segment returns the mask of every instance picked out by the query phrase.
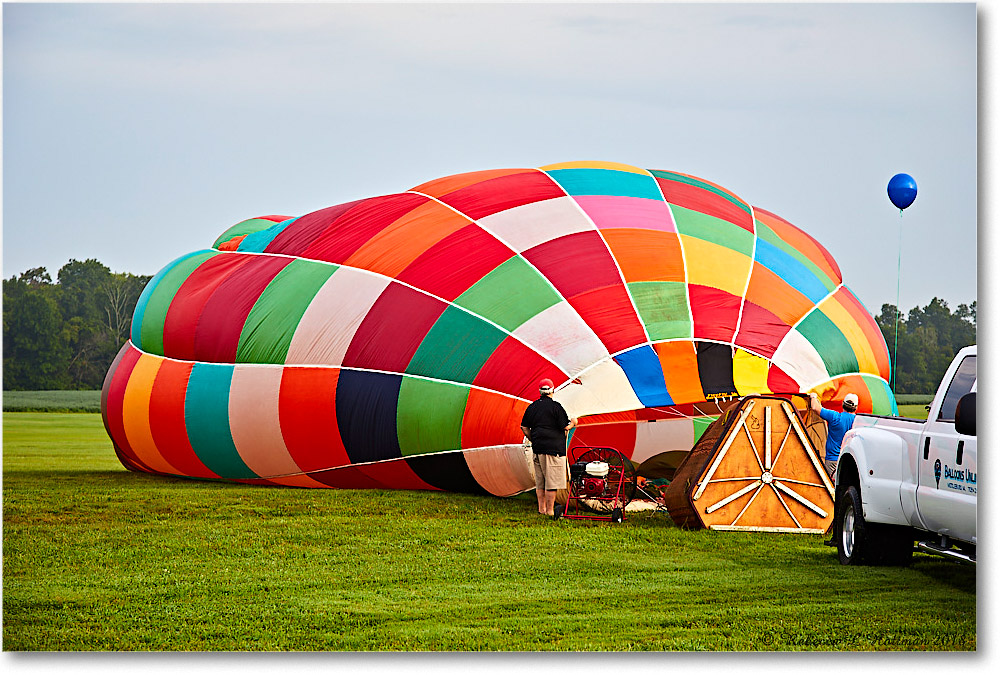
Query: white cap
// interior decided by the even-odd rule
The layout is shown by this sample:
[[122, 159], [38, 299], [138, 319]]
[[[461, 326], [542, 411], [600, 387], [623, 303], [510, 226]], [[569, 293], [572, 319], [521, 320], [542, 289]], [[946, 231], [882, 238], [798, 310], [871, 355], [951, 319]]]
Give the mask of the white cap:
[[848, 393], [844, 398], [843, 402], [845, 406], [856, 408], [858, 404], [858, 396], [853, 393]]

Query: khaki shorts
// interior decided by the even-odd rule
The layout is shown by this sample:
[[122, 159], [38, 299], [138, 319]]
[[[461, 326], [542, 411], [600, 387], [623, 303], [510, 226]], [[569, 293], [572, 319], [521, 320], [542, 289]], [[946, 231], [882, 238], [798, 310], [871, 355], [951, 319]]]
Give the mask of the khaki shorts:
[[836, 469], [838, 460], [825, 460], [825, 467], [828, 474], [831, 479], [835, 477]]
[[542, 454], [534, 454], [534, 467], [536, 490], [558, 490], [566, 488], [566, 457]]

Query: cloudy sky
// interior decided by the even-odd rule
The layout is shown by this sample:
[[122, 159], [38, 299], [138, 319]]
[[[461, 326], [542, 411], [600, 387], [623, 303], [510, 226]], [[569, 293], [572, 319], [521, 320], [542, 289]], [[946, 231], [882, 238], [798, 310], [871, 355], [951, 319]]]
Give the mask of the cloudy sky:
[[[812, 234], [835, 255], [847, 283], [873, 313], [897, 298], [904, 311], [940, 296], [953, 308], [977, 299], [977, 14], [975, 4], [426, 4], [12, 4], [3, 5], [3, 277], [44, 265], [53, 276], [70, 259], [96, 258], [115, 271], [151, 275], [179, 255], [208, 246], [230, 225], [267, 213], [292, 216], [355, 199], [402, 191], [439, 176], [482, 169], [537, 166], [572, 160], [604, 160], [693, 174], [727, 187], [752, 204], [773, 211]], [[918, 198], [902, 217], [885, 196], [889, 178], [906, 171], [919, 183]]]

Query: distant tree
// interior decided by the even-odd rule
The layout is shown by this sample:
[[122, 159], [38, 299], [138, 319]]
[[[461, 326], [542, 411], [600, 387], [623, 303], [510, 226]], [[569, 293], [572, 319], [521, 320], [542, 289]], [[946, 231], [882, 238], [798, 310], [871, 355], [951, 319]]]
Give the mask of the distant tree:
[[140, 293], [151, 277], [112, 272], [96, 259], [83, 261], [71, 260], [59, 270], [55, 284], [45, 268], [32, 268], [18, 276], [3, 281], [3, 312], [4, 324], [3, 385], [5, 389], [99, 389], [107, 371], [121, 345], [128, 340], [134, 308]]
[[977, 301], [973, 301], [970, 305], [960, 304], [956, 311], [956, 317], [971, 324], [974, 330], [976, 323]]
[[70, 354], [63, 328], [63, 318], [57, 302], [56, 289], [44, 268], [35, 268], [15, 278], [3, 281], [3, 389], [63, 389], [71, 385], [66, 367]]
[[34, 288], [45, 285], [52, 285], [52, 279], [45, 267], [38, 267], [32, 268], [19, 275], [18, 280], [23, 282]]
[[879, 315], [874, 317], [882, 332], [890, 352], [890, 358], [895, 352], [895, 363], [894, 388], [896, 393], [911, 393], [920, 394], [933, 393], [956, 352], [963, 347], [976, 343], [976, 301], [969, 305], [961, 305], [953, 314], [945, 301], [935, 297], [925, 306], [912, 308], [905, 320], [894, 305], [884, 304]]
[[102, 305], [104, 324], [108, 329], [114, 343], [119, 346], [128, 340], [130, 336], [133, 312], [142, 291], [150, 279], [150, 276], [139, 276], [122, 273], [113, 273], [100, 289], [103, 294]]
[[60, 289], [60, 305], [65, 317], [79, 317], [87, 321], [103, 322], [102, 300], [104, 295], [101, 290], [109, 283], [111, 276], [110, 270], [94, 258], [81, 262], [73, 258], [58, 271], [58, 281]]

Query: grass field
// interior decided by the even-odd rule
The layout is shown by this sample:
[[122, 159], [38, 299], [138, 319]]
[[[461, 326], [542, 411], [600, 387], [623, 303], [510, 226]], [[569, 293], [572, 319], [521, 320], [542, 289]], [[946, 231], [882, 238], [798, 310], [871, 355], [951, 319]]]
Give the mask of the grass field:
[[117, 462], [98, 414], [3, 414], [3, 650], [399, 651], [850, 650], [976, 650], [976, 570], [919, 553], [910, 568], [854, 568], [841, 566], [819, 535], [729, 533], [680, 530], [662, 513], [629, 514], [621, 525], [548, 519], [537, 515], [533, 495], [504, 499], [429, 492], [276, 489], [166, 478], [126, 472]]
[[895, 397], [898, 405], [921, 405], [921, 406], [929, 404], [933, 398], [933, 393], [929, 394], [896, 394]]
[[927, 419], [928, 411], [924, 404], [898, 404], [899, 416], [914, 419]]
[[72, 391], [68, 390], [47, 390], [45, 391], [3, 391], [3, 411], [8, 412], [30, 412], [34, 411], [57, 412], [100, 412], [101, 390]]

